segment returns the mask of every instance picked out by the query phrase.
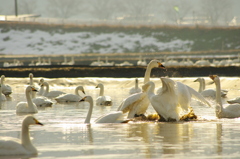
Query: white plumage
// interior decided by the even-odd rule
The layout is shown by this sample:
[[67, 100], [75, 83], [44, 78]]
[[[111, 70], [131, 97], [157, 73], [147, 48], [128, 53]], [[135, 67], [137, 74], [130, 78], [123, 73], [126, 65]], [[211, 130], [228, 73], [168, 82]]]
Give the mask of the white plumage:
[[1, 78], [1, 82], [2, 92], [5, 96], [9, 96], [12, 92], [12, 90], [11, 86], [10, 86], [6, 84], [5, 83], [5, 75], [2, 75]]
[[37, 107], [33, 102], [31, 98], [31, 94], [30, 96], [31, 91], [38, 91], [32, 86], [28, 86], [25, 91], [26, 97], [27, 102], [19, 102], [16, 107], [16, 113], [38, 113], [38, 111]]
[[162, 87], [158, 94], [154, 95], [155, 84], [151, 81], [145, 84], [143, 87], [149, 87], [148, 90], [148, 96], [151, 103], [156, 112], [158, 113], [163, 121], [170, 121], [172, 120], [179, 121], [180, 117], [184, 111], [189, 111], [191, 99], [192, 98], [198, 99], [200, 101], [210, 106], [210, 105], [200, 94], [190, 87], [180, 82], [176, 82], [168, 78], [162, 78], [164, 77], [160, 78], [162, 82]]
[[222, 105], [221, 94], [221, 86], [219, 77], [216, 75], [210, 75], [209, 77], [213, 80], [216, 86], [216, 104], [217, 102], [216, 109], [216, 116], [219, 118], [235, 118], [240, 117], [240, 104], [237, 103], [233, 104], [225, 104], [224, 106]]
[[136, 78], [135, 81], [135, 86], [133, 87], [129, 90], [129, 94], [133, 94], [141, 92], [141, 88], [139, 88], [138, 83], [138, 78]]
[[96, 100], [96, 105], [101, 106], [111, 106], [112, 104], [112, 100], [110, 96], [108, 96], [104, 95], [104, 85], [101, 83], [99, 83], [96, 87], [96, 88], [100, 88], [100, 92], [99, 95]]
[[[119, 123], [124, 122], [123, 117], [123, 112], [121, 111], [117, 111], [115, 112], [109, 113], [101, 116], [94, 121], [94, 123]], [[91, 96], [86, 96], [80, 101], [85, 101], [89, 102], [90, 105], [88, 113], [84, 123], [90, 123], [91, 118], [93, 109], [93, 100]]]
[[54, 99], [58, 102], [79, 102], [82, 98], [79, 93], [78, 91], [80, 90], [81, 92], [85, 94], [84, 88], [81, 86], [79, 86], [75, 88], [75, 94], [69, 94], [71, 93], [65, 94], [63, 94], [55, 98]]
[[53, 91], [49, 91], [49, 86], [48, 82], [43, 82], [43, 84], [42, 85], [46, 87], [46, 89], [44, 93], [43, 92], [43, 96], [50, 98], [54, 98], [62, 94], [65, 94], [65, 92], [55, 90]]
[[20, 140], [16, 138], [5, 137], [1, 137], [0, 142], [0, 156], [4, 156], [21, 155], [33, 155], [38, 153], [37, 149], [32, 145], [29, 134], [29, 125], [33, 125], [37, 124], [40, 125], [44, 125], [41, 123], [36, 119], [32, 116], [26, 116], [23, 121], [22, 123], [21, 140]]

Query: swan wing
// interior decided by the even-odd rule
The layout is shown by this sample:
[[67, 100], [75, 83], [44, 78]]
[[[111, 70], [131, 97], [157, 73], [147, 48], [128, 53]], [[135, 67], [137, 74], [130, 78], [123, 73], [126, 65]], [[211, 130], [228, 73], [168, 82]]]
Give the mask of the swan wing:
[[5, 95], [10, 95], [12, 92], [12, 88], [8, 85], [4, 85], [6, 84], [2, 85], [2, 93]]
[[112, 101], [110, 96], [99, 96], [96, 100], [96, 105], [102, 106], [100, 105], [107, 106], [111, 106], [112, 105]]
[[119, 111], [123, 111], [123, 113], [125, 113], [131, 110], [135, 106], [139, 103], [140, 103], [143, 98], [144, 100], [144, 96], [146, 96], [146, 93], [140, 92], [142, 93], [138, 93], [130, 95], [128, 98], [124, 99], [120, 105], [117, 110]]
[[102, 116], [101, 116], [95, 120], [95, 123], [120, 123], [122, 121], [123, 117], [123, 112], [121, 111], [117, 111], [115, 112], [109, 113]]
[[211, 104], [199, 93], [192, 88], [186, 85], [186, 86], [188, 89], [192, 97], [197, 100], [203, 103], [204, 104], [209, 105], [207, 106], [211, 107]]
[[236, 97], [236, 98], [231, 99], [227, 101], [229, 104], [238, 103], [240, 103], [240, 97]]
[[64, 92], [60, 91], [51, 91], [45, 96], [52, 98], [56, 97], [60, 95], [65, 94]]

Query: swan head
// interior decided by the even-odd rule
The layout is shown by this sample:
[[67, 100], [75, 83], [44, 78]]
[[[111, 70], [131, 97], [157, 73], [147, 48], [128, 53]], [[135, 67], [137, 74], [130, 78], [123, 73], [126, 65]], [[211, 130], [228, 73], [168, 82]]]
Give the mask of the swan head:
[[42, 125], [42, 126], [44, 125], [37, 120], [37, 119], [30, 115], [29, 115], [25, 117], [23, 121], [23, 124], [28, 125]]
[[154, 67], [163, 68], [161, 69], [166, 69], [164, 65], [158, 60], [153, 60], [151, 61], [150, 61], [148, 65], [151, 65], [152, 69]]
[[5, 79], [5, 75], [2, 75], [1, 78], [2, 83]]
[[201, 82], [202, 78], [200, 77], [199, 77], [195, 80], [193, 81], [195, 82]]
[[38, 90], [33, 86], [29, 86], [25, 89], [28, 91], [33, 91], [38, 92]]
[[81, 102], [82, 101], [86, 101], [90, 103], [91, 102], [93, 102], [93, 100], [91, 96], [87, 96], [83, 97], [80, 101]]
[[43, 82], [44, 84], [44, 79], [42, 77], [39, 82], [40, 87], [42, 84]]
[[209, 76], [214, 82], [217, 78], [218, 80], [218, 76], [216, 75], [209, 75]]
[[77, 90], [81, 90], [85, 95], [85, 91], [83, 87], [84, 86], [79, 86], [78, 85]]
[[47, 86], [50, 85], [46, 82], [44, 82], [40, 85], [43, 86]]
[[98, 88], [103, 88], [103, 84], [101, 83], [100, 83], [95, 87]]

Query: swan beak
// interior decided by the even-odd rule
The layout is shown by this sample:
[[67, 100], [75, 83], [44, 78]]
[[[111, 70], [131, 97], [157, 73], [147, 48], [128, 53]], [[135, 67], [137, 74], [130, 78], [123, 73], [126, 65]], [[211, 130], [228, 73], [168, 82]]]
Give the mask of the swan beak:
[[85, 95], [85, 91], [83, 90], [82, 91]]
[[209, 77], [213, 80], [218, 76], [216, 75], [209, 75]]
[[83, 101], [85, 101], [86, 97], [85, 97], [81, 99], [80, 102]]
[[36, 89], [32, 87], [32, 91], [34, 91], [38, 92], [38, 90], [36, 90]]
[[36, 124], [44, 126], [43, 125], [43, 124], [39, 122], [39, 121], [35, 119]]
[[165, 65], [164, 67], [160, 62], [158, 62], [158, 66], [159, 68], [166, 69]]
[[193, 81], [196, 82], [199, 80], [197, 79], [195, 80]]

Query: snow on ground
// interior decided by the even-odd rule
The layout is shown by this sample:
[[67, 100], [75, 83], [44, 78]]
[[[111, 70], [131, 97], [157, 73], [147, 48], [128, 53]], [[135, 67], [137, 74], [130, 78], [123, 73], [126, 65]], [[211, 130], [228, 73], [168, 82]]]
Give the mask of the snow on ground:
[[174, 39], [168, 42], [162, 42], [155, 38], [150, 36], [148, 37], [138, 34], [133, 34], [129, 35], [124, 33], [106, 33], [98, 34], [90, 32], [66, 33], [57, 33], [51, 34], [47, 32], [42, 31], [38, 31], [32, 32], [29, 30], [11, 30], [7, 32], [1, 32], [0, 28], [0, 53], [5, 54], [37, 54], [46, 55], [50, 54], [61, 55], [66, 54], [89, 53], [111, 53], [134, 52], [152, 52], [168, 50], [175, 51], [190, 51], [188, 46], [192, 45], [193, 41], [186, 40]]

